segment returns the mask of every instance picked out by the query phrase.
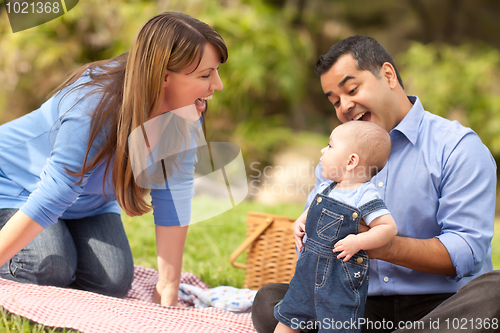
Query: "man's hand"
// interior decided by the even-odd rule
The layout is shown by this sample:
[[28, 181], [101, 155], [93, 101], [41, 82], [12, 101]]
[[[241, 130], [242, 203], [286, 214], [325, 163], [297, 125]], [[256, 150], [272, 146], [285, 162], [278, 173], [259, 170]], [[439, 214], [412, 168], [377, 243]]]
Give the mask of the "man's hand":
[[305, 225], [307, 213], [308, 210], [307, 210], [303, 212], [303, 214], [295, 221], [294, 226], [294, 232], [295, 244], [299, 252], [300, 252], [304, 244], [302, 240], [305, 234]]
[[344, 262], [348, 261], [353, 255], [361, 250], [361, 247], [356, 236], [357, 235], [351, 234], [336, 243], [334, 246], [333, 252], [342, 252], [336, 257], [339, 259], [344, 258]]

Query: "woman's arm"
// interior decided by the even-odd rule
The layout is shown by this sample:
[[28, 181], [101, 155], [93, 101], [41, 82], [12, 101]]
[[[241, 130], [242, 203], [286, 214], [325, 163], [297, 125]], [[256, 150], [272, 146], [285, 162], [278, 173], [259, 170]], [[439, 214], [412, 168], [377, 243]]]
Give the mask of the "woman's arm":
[[162, 226], [156, 225], [156, 238], [159, 276], [159, 280], [153, 294], [153, 302], [166, 306], [178, 306], [178, 294], [181, 272], [184, 247], [188, 226]]
[[8, 261], [34, 239], [44, 228], [39, 224], [25, 214], [20, 210], [14, 215], [10, 219], [0, 231], [0, 266], [4, 264]]

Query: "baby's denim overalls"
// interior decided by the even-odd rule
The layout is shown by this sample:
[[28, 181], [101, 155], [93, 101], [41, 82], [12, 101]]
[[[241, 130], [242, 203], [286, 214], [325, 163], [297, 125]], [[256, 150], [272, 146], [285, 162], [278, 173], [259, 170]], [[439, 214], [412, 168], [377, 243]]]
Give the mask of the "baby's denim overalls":
[[360, 332], [361, 328], [358, 324], [358, 320], [363, 317], [367, 294], [369, 262], [366, 252], [362, 250], [357, 253], [347, 262], [335, 257], [339, 254], [332, 251], [336, 242], [350, 234], [358, 234], [361, 219], [370, 213], [386, 207], [382, 200], [378, 199], [372, 200], [358, 208], [343, 203], [327, 196], [336, 185], [334, 181], [322, 193], [318, 193], [311, 203], [306, 221], [306, 228], [307, 240], [303, 251], [297, 263], [296, 272], [290, 283], [290, 287], [283, 300], [275, 306], [274, 313], [276, 319], [293, 329], [306, 331], [312, 327], [318, 328], [320, 332]]

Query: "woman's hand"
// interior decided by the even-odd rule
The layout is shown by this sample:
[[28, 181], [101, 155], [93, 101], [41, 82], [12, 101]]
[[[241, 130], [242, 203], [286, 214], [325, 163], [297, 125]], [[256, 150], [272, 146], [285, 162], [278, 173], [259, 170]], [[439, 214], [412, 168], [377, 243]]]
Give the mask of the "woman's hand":
[[153, 292], [153, 303], [161, 304], [163, 306], [182, 306], [178, 302], [178, 285], [169, 287], [166, 283], [162, 281], [158, 281], [155, 288]]
[[153, 293], [153, 302], [166, 306], [179, 306], [177, 299], [181, 274], [182, 262], [185, 241], [188, 228], [180, 226], [172, 226], [168, 227], [155, 225], [157, 249], [159, 280]]
[[0, 231], [0, 266], [7, 262], [33, 240], [44, 228], [20, 210], [13, 215]]

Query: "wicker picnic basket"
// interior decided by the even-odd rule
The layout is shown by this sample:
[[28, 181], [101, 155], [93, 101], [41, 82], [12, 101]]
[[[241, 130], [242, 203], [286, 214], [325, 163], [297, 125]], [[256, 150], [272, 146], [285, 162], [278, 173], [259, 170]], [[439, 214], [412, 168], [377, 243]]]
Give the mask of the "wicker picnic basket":
[[[243, 287], [256, 290], [269, 283], [289, 283], [295, 271], [296, 259], [296, 255], [294, 243], [293, 228], [294, 220], [281, 216], [255, 212], [248, 212], [247, 221], [247, 231], [245, 240], [230, 256], [229, 261], [234, 267], [241, 268], [246, 270], [245, 278]], [[244, 264], [234, 261], [247, 249], [246, 265]]]

